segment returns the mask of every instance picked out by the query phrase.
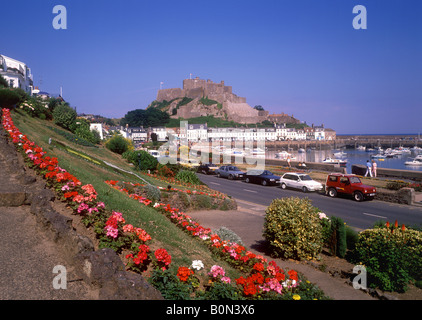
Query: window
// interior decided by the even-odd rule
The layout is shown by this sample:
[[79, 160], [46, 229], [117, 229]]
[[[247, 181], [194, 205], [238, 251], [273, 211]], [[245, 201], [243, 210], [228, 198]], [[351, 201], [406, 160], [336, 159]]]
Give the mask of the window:
[[361, 183], [361, 180], [357, 177], [351, 177], [350, 180], [351, 183]]
[[350, 180], [346, 177], [341, 177], [340, 180], [341, 183], [348, 183], [349, 181]]
[[310, 181], [313, 179], [308, 175], [301, 175], [300, 177], [302, 181]]
[[336, 182], [337, 181], [337, 177], [335, 176], [329, 176], [329, 181]]

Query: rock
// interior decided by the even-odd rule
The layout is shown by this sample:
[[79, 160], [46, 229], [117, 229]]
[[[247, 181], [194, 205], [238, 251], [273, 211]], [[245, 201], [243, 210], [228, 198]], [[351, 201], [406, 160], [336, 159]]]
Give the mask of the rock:
[[93, 286], [100, 289], [99, 298], [103, 300], [163, 300], [161, 293], [149, 284], [141, 275], [125, 271], [125, 266], [116, 253], [111, 248], [105, 248], [94, 252], [89, 252], [79, 255], [79, 264], [81, 267], [79, 271], [84, 279]]

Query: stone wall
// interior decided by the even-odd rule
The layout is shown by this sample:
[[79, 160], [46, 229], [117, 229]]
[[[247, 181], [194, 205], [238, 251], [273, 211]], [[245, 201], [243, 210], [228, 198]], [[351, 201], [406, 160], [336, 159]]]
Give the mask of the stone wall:
[[415, 201], [415, 193], [414, 189], [410, 188], [403, 188], [397, 191], [377, 188], [377, 193], [375, 199], [377, 200], [394, 203], [412, 205]]

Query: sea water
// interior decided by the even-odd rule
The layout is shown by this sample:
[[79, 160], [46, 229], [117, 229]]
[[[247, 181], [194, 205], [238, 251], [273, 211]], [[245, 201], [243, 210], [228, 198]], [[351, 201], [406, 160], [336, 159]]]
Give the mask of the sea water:
[[[306, 162], [313, 162], [322, 163], [324, 159], [331, 158], [347, 160], [346, 168], [348, 173], [352, 172], [352, 165], [366, 165], [367, 160], [375, 160], [378, 168], [422, 171], [422, 166], [417, 166], [405, 165], [405, 161], [410, 161], [422, 152], [416, 153], [412, 151], [411, 153], [404, 153], [393, 158], [377, 159], [372, 159], [370, 155], [375, 155], [379, 153], [375, 151], [370, 152], [353, 149], [344, 149], [336, 150], [309, 150], [302, 153], [295, 151], [287, 151], [293, 156], [297, 158], [293, 161]], [[270, 152], [266, 155], [270, 158], [275, 158], [274, 156], [275, 152]], [[340, 152], [344, 153], [341, 157], [333, 155]]]

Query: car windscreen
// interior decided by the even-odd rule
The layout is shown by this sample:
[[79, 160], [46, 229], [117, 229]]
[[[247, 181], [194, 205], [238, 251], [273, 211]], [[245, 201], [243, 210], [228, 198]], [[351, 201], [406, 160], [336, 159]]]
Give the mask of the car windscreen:
[[232, 166], [228, 168], [230, 171], [240, 171], [237, 167], [233, 166]]
[[350, 182], [351, 183], [361, 183], [361, 180], [357, 177], [351, 177], [349, 178]]
[[300, 179], [303, 181], [312, 181], [312, 178], [308, 175], [300, 175]]

